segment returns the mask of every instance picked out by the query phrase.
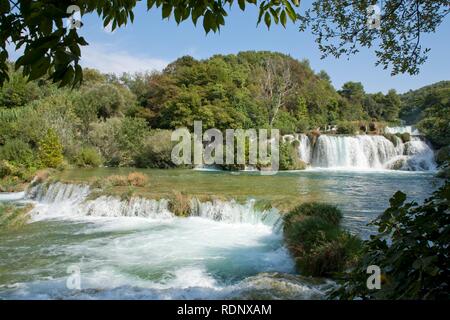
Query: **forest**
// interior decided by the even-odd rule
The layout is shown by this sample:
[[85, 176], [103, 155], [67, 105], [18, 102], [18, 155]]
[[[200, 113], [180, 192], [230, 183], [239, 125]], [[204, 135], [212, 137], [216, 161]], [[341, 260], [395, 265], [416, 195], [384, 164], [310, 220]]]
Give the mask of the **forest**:
[[205, 128], [231, 129], [242, 128], [278, 128], [282, 134], [325, 130], [328, 125], [338, 125], [338, 133], [353, 133], [361, 126], [379, 127], [398, 124], [402, 119], [417, 125], [420, 129], [437, 148], [449, 145], [450, 129], [449, 109], [450, 81], [444, 81], [400, 95], [393, 89], [385, 93], [366, 93], [361, 82], [347, 82], [339, 89], [335, 89], [325, 71], [315, 72], [306, 60], [300, 61], [282, 53], [248, 51], [229, 55], [217, 55], [205, 60], [197, 60], [189, 56], [184, 56], [169, 64], [163, 71], [122, 75], [104, 74], [94, 69], [85, 69], [82, 85], [74, 88], [59, 88], [48, 79], [29, 81], [10, 64], [9, 79], [0, 90], [0, 174], [2, 189], [7, 190], [18, 181], [29, 181], [38, 168], [96, 167], [100, 166], [166, 168], [174, 166], [170, 159], [170, 130], [181, 127], [192, 128], [194, 120], [201, 120]]

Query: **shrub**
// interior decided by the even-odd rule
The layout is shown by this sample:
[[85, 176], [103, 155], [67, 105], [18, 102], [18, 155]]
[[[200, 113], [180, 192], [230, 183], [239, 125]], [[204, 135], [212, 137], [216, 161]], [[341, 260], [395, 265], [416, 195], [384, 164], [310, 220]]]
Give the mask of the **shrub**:
[[306, 164], [299, 158], [298, 147], [296, 143], [292, 143], [286, 142], [288, 143], [281, 143], [279, 146], [279, 164], [280, 170], [302, 170], [306, 168]]
[[396, 135], [394, 134], [388, 133], [384, 133], [383, 136], [388, 140], [393, 143], [394, 146], [397, 147], [399, 141]]
[[122, 126], [122, 118], [110, 118], [105, 121], [96, 122], [90, 124], [89, 139], [90, 143], [99, 150], [103, 159], [105, 164], [111, 166], [118, 166], [122, 161], [123, 163], [120, 149], [119, 144], [117, 141], [117, 137]]
[[15, 173], [17, 169], [11, 164], [8, 161], [4, 160], [0, 160], [0, 178], [3, 178], [7, 176], [13, 175], [14, 171]]
[[313, 203], [305, 203], [291, 210], [284, 218], [284, 234], [288, 247], [294, 256], [299, 270], [303, 275], [314, 276], [326, 276], [343, 270], [356, 261], [360, 247], [360, 242], [358, 238], [341, 229], [339, 225], [342, 215], [339, 209], [333, 206], [327, 204]]
[[128, 186], [128, 179], [126, 176], [118, 175], [113, 175], [106, 178], [106, 182], [108, 185], [115, 186]]
[[6, 142], [4, 146], [0, 148], [0, 159], [8, 160], [11, 163], [15, 165], [28, 167], [34, 165], [34, 154], [32, 150], [29, 145], [21, 140], [17, 139], [13, 139]]
[[50, 168], [56, 168], [63, 163], [63, 148], [59, 140], [59, 139], [54, 130], [49, 129], [46, 134], [39, 142], [39, 158], [42, 166]]
[[396, 136], [397, 136], [401, 139], [403, 143], [409, 142], [411, 139], [411, 137], [409, 133], [405, 132], [406, 133], [397, 133]]
[[103, 161], [102, 160], [101, 156], [99, 153], [95, 148], [91, 147], [83, 147], [79, 152], [75, 159], [75, 162], [77, 166], [82, 167], [97, 167], [101, 166]]
[[327, 204], [311, 202], [309, 203], [305, 203], [294, 208], [289, 214], [293, 216], [292, 218], [305, 216], [312, 217], [318, 217], [320, 218], [329, 224], [336, 226], [339, 225], [342, 218], [342, 213], [337, 207]]
[[[405, 203], [406, 195], [400, 191], [396, 192], [390, 200], [390, 207], [379, 217], [372, 224], [378, 227], [378, 234], [373, 236], [369, 240], [364, 242], [362, 257], [356, 267], [342, 276], [341, 287], [331, 293], [331, 297], [345, 299], [406, 299], [410, 300], [427, 299], [449, 299], [450, 295], [448, 247], [450, 240], [449, 228], [450, 224], [449, 206], [450, 198], [450, 182], [448, 181], [419, 207], [416, 202]], [[369, 265], [377, 265], [381, 268], [383, 281], [380, 290], [369, 290], [366, 285], [367, 275], [366, 270]]]
[[442, 165], [447, 162], [450, 162], [450, 146], [446, 146], [438, 150], [436, 154], [436, 162], [440, 165]]
[[337, 126], [337, 131], [335, 131], [339, 134], [356, 134], [359, 130], [359, 128], [357, 124], [352, 122], [340, 122]]
[[185, 194], [178, 191], [173, 191], [173, 193], [172, 197], [169, 202], [169, 210], [174, 214], [178, 216], [185, 217], [189, 216], [191, 213], [191, 200], [189, 196]]
[[136, 187], [143, 187], [147, 185], [149, 180], [147, 176], [144, 174], [137, 172], [133, 172], [129, 174], [127, 178], [129, 184]]
[[171, 132], [167, 130], [158, 130], [151, 135], [146, 138], [144, 144], [142, 148], [137, 154], [135, 158], [135, 163], [137, 167], [146, 168], [168, 168], [173, 167], [176, 165], [172, 162], [171, 155], [173, 144], [171, 140]]

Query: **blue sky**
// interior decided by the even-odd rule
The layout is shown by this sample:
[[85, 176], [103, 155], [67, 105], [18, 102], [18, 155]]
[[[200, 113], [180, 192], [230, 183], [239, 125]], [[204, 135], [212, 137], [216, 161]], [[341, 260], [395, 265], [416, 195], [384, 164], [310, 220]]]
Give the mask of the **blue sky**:
[[420, 74], [416, 76], [402, 75], [391, 77], [389, 71], [375, 66], [375, 58], [372, 52], [365, 50], [347, 60], [346, 58], [336, 59], [331, 57], [322, 60], [313, 37], [307, 33], [300, 33], [297, 26], [290, 24], [285, 29], [280, 26], [274, 26], [269, 30], [263, 25], [255, 27], [258, 13], [256, 7], [250, 6], [243, 13], [236, 5], [231, 9], [225, 25], [219, 33], [206, 35], [200, 22], [196, 28], [189, 19], [178, 26], [173, 19], [162, 21], [160, 9], [154, 9], [148, 12], [142, 2], [135, 10], [135, 22], [111, 33], [105, 30], [101, 20], [95, 15], [84, 16], [80, 32], [91, 45], [82, 49], [82, 62], [84, 66], [94, 67], [104, 72], [142, 71], [155, 69], [160, 70], [168, 63], [181, 56], [189, 54], [198, 59], [203, 59], [215, 54], [226, 54], [249, 50], [267, 50], [283, 52], [301, 60], [308, 59], [313, 69], [317, 72], [323, 69], [329, 74], [335, 87], [339, 88], [347, 81], [361, 81], [367, 92], [386, 91], [393, 87], [400, 93], [442, 80], [449, 80], [450, 22], [448, 18], [440, 27], [437, 33], [423, 36], [423, 46], [431, 48], [428, 61], [422, 66]]

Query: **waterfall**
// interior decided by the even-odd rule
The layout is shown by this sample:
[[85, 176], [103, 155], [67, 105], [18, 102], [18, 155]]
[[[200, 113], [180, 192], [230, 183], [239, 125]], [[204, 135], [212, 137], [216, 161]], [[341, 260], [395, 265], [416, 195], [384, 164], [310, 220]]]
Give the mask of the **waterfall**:
[[254, 208], [255, 200], [251, 199], [244, 204], [240, 204], [233, 200], [231, 201], [223, 201], [217, 200], [204, 202], [200, 202], [197, 200], [192, 200], [192, 215], [214, 220], [232, 223], [244, 223], [255, 224], [262, 223], [273, 226], [279, 222], [280, 216], [276, 209], [267, 210], [261, 211], [263, 212], [258, 211]]
[[397, 127], [386, 127], [384, 131], [387, 133], [393, 134], [400, 133], [400, 134], [404, 133], [408, 133], [411, 135], [420, 135], [420, 133], [417, 128], [416, 128], [413, 126], [399, 126]]
[[[165, 199], [158, 200], [135, 197], [125, 200], [112, 196], [100, 196], [94, 199], [90, 199], [91, 191], [88, 185], [65, 184], [57, 182], [49, 185], [40, 184], [29, 189], [26, 193], [26, 199], [36, 201], [36, 205], [31, 212], [33, 221], [48, 219], [77, 219], [85, 217], [136, 217], [156, 219], [171, 219], [176, 216], [169, 210], [169, 200]], [[249, 200], [242, 205], [233, 200], [229, 201], [222, 201], [218, 200], [201, 202], [195, 198], [191, 200], [191, 216], [229, 223], [263, 224], [271, 226], [277, 225], [281, 217], [275, 209], [259, 211], [254, 208], [255, 200]]]
[[302, 134], [298, 136], [299, 144], [298, 150], [300, 158], [314, 168], [334, 168], [357, 169], [363, 170], [370, 169], [387, 169], [411, 171], [421, 171], [436, 170], [436, 165], [434, 158], [434, 152], [425, 139], [417, 136], [412, 136], [411, 141], [404, 143], [398, 136], [393, 136], [391, 141], [380, 135], [320, 135], [313, 146], [308, 135]]
[[299, 142], [299, 147], [298, 152], [299, 150], [299, 156], [301, 160], [308, 164], [311, 162], [311, 144], [310, 140], [308, 136], [304, 134], [300, 134], [298, 138]]
[[364, 135], [350, 136], [335, 136], [321, 135], [318, 139], [313, 153], [312, 164], [315, 167], [326, 167], [357, 168], [361, 169], [374, 168], [382, 169], [384, 164], [390, 159], [398, 155], [398, 151], [392, 142], [381, 136], [368, 136]]

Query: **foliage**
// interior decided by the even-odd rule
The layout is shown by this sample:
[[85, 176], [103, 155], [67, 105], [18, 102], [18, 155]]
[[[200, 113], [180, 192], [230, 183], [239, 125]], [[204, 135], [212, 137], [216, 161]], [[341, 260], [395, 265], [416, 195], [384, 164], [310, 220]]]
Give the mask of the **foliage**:
[[32, 150], [29, 145], [21, 140], [17, 139], [11, 139], [13, 140], [8, 140], [4, 146], [0, 147], [0, 159], [7, 160], [13, 165], [29, 167], [35, 166], [35, 161], [34, 154]]
[[148, 185], [149, 179], [146, 175], [138, 172], [131, 172], [127, 177], [128, 182], [131, 186], [138, 187], [143, 187], [147, 185]]
[[446, 146], [438, 150], [436, 154], [436, 162], [440, 165], [442, 165], [447, 162], [450, 162], [450, 146]]
[[172, 196], [169, 202], [169, 209], [172, 213], [176, 215], [176, 216], [185, 217], [189, 216], [191, 212], [191, 200], [189, 196], [185, 194], [178, 191], [173, 191], [173, 192]]
[[[421, 205], [414, 202], [405, 203], [406, 195], [398, 190], [390, 200], [390, 207], [379, 217], [371, 223], [378, 227], [378, 234], [371, 236], [370, 240], [364, 242], [363, 256], [357, 266], [349, 273], [343, 277], [340, 288], [331, 295], [343, 299], [353, 299], [357, 298], [372, 299], [450, 299], [450, 290], [448, 280], [450, 276], [449, 271], [448, 246], [450, 242], [450, 217], [449, 213], [450, 191], [450, 185], [449, 180]], [[380, 290], [369, 290], [366, 285], [367, 274], [366, 270], [369, 265], [376, 265], [381, 268], [383, 280]]]
[[291, 143], [288, 142], [284, 143], [280, 143], [279, 148], [279, 170], [302, 170], [306, 168], [306, 165], [299, 157], [297, 145], [296, 143]]
[[450, 144], [450, 87], [436, 90], [427, 96], [424, 103], [426, 107], [424, 111], [424, 117], [418, 124], [419, 130], [424, 133], [429, 140], [437, 147], [442, 147]]
[[171, 155], [173, 144], [171, 140], [171, 132], [167, 130], [159, 130], [152, 133], [152, 134], [145, 138], [142, 149], [138, 152], [135, 158], [135, 163], [137, 167], [146, 168], [168, 168], [173, 167], [176, 165], [172, 162]]
[[301, 274], [312, 276], [326, 276], [338, 272], [343, 271], [355, 262], [360, 249], [360, 243], [359, 239], [342, 230], [339, 225], [342, 218], [342, 214], [340, 210], [333, 206], [327, 204], [313, 203], [306, 203], [296, 207], [284, 216], [284, 234], [288, 247], [294, 256], [296, 261], [297, 266]]
[[149, 181], [149, 177], [144, 174], [137, 172], [133, 172], [129, 174], [127, 175], [129, 176], [119, 175], [114, 175], [107, 177], [105, 183], [101, 185], [118, 186], [141, 187], [147, 186]]
[[391, 74], [395, 75], [401, 73], [418, 74], [420, 65], [426, 61], [429, 49], [422, 47], [420, 41], [423, 34], [434, 32], [444, 19], [450, 9], [449, 1], [421, 0], [407, 0], [403, 1], [391, 0], [383, 1], [381, 12], [379, 29], [375, 24], [373, 28], [367, 26], [371, 13], [376, 13], [368, 7], [376, 2], [364, 1], [349, 2], [345, 1], [325, 0], [321, 1], [314, 1], [311, 7], [300, 17], [301, 23], [300, 31], [304, 31], [309, 28], [317, 40], [320, 49], [324, 56], [333, 56], [338, 58], [344, 55], [348, 56], [359, 52], [360, 47], [370, 48], [376, 46], [375, 53], [377, 58], [376, 65], [382, 65], [385, 69], [391, 67]]
[[63, 163], [63, 148], [57, 135], [55, 131], [51, 129], [49, 129], [44, 137], [39, 141], [38, 148], [38, 153], [40, 162], [43, 167], [53, 168], [57, 168], [59, 166]]
[[359, 130], [358, 124], [354, 122], [344, 121], [343, 122], [339, 122], [337, 126], [337, 133], [340, 134], [354, 134], [358, 132]]
[[[37, 79], [47, 75], [61, 86], [71, 84], [75, 85], [81, 82], [83, 74], [79, 62], [81, 54], [80, 46], [88, 45], [86, 40], [78, 34], [76, 26], [80, 27], [82, 23], [74, 16], [71, 21], [74, 27], [67, 32], [66, 20], [74, 12], [69, 10], [71, 5], [75, 5], [82, 11], [78, 14], [86, 15], [90, 13], [96, 13], [103, 21], [104, 26], [111, 25], [111, 30], [126, 25], [129, 21], [133, 22], [134, 18], [133, 10], [137, 4], [137, 0], [114, 2], [113, 6], [110, 2], [80, 0], [74, 1], [65, 0], [49, 3], [43, 0], [34, 1], [20, 0], [15, 1], [7, 0], [0, 0], [0, 23], [2, 27], [0, 34], [0, 87], [8, 77], [8, 67], [7, 62], [8, 56], [7, 45], [12, 43], [16, 50], [24, 46], [23, 54], [15, 62], [16, 67], [23, 66], [23, 74], [31, 80]], [[176, 22], [180, 23], [190, 17], [195, 25], [199, 17], [203, 17], [203, 26], [206, 32], [219, 30], [220, 26], [224, 25], [227, 14], [225, 5], [232, 4], [233, 0], [219, 1], [213, 0], [205, 2], [191, 0], [185, 1], [164, 1], [148, 0], [147, 5], [148, 10], [154, 7], [161, 8], [163, 18], [169, 18], [172, 12]], [[259, 1], [259, 14], [258, 23], [263, 19], [268, 28], [272, 22], [286, 26], [287, 17], [294, 22], [298, 19], [293, 7], [300, 5], [298, 0], [272, 1]], [[257, 0], [238, 0], [239, 7], [244, 11], [246, 3], [257, 5]]]
[[74, 160], [77, 166], [82, 167], [91, 167], [93, 168], [101, 166], [103, 162], [101, 156], [97, 150], [95, 148], [91, 147], [83, 147], [76, 156]]

